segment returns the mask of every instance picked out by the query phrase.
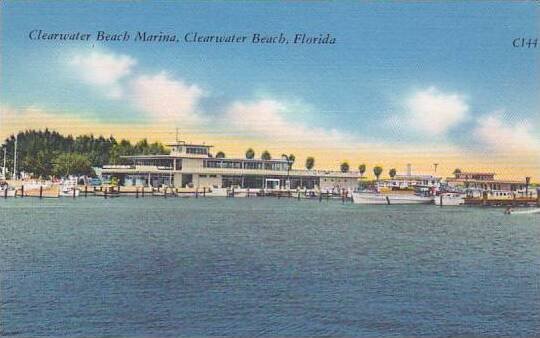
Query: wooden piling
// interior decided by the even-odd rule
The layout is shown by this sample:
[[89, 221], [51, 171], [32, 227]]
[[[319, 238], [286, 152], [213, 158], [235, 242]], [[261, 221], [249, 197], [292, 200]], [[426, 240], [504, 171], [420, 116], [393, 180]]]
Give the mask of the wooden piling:
[[164, 198], [167, 198], [167, 187], [165, 187], [164, 190], [164, 196], [163, 194]]
[[300, 200], [300, 191], [298, 191], [297, 196], [297, 200]]
[[77, 186], [74, 186], [72, 190], [73, 190], [72, 197], [75, 198], [76, 196], [76, 192]]
[[24, 183], [21, 187], [21, 198], [22, 198], [26, 197], [24, 195]]
[[203, 187], [203, 197], [205, 197], [206, 193], [206, 187]]
[[4, 192], [4, 199], [7, 199], [8, 190], [8, 186], [6, 185]]
[[87, 197], [88, 190], [88, 186], [86, 184], [85, 187], [84, 196]]
[[44, 186], [40, 185], [39, 198], [41, 199], [43, 196], [43, 187]]
[[139, 190], [137, 186], [136, 189], [136, 198], [139, 198]]

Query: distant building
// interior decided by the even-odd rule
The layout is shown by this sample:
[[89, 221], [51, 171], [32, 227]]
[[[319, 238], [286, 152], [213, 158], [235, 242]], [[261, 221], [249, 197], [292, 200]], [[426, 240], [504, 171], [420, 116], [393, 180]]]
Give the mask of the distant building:
[[501, 180], [495, 179], [495, 173], [471, 172], [462, 172], [460, 173], [455, 173], [453, 177], [447, 177], [446, 182], [451, 186], [487, 190], [518, 191], [526, 189], [526, 181], [506, 180]]
[[123, 185], [156, 186], [166, 185], [180, 188], [189, 187], [207, 188], [214, 187], [220, 188], [235, 187], [259, 189], [295, 188], [308, 189], [319, 189], [323, 191], [335, 191], [343, 189], [352, 190], [358, 186], [359, 172], [348, 172], [316, 170], [299, 170], [290, 168], [290, 163], [285, 159], [275, 159], [271, 160], [236, 158], [216, 158], [211, 155], [210, 150], [213, 146], [201, 144], [190, 144], [183, 142], [177, 142], [169, 145], [172, 152], [168, 155], [145, 155], [123, 156], [132, 163], [128, 165], [104, 165], [102, 171], [102, 177], [117, 177]]

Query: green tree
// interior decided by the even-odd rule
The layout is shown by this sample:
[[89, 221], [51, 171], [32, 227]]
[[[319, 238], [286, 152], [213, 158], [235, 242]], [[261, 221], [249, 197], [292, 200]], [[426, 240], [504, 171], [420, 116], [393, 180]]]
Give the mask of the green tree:
[[384, 169], [380, 166], [375, 166], [373, 169], [374, 175], [376, 176], [377, 180], [378, 181], [381, 174], [382, 174], [383, 170]]
[[255, 157], [255, 153], [253, 149], [251, 148], [250, 148], [246, 150], [245, 157], [247, 159], [253, 159]]
[[393, 168], [389, 170], [389, 176], [393, 179], [395, 176], [397, 172], [396, 173], [396, 169]]
[[358, 168], [359, 172], [362, 178], [366, 170], [366, 165], [364, 164], [360, 164]]
[[462, 173], [461, 169], [460, 168], [456, 168], [453, 172], [454, 176], [455, 175]]
[[313, 169], [315, 164], [315, 158], [310, 156], [306, 158], [306, 161], [305, 166], [307, 170], [309, 170]]
[[271, 160], [271, 154], [266, 150], [264, 150], [261, 156], [261, 159], [266, 160]]
[[341, 172], [346, 173], [349, 171], [350, 167], [348, 163], [349, 162], [343, 162], [342, 164], [341, 162], [340, 168]]
[[79, 176], [84, 175], [93, 175], [93, 171], [91, 165], [91, 163], [87, 156], [77, 153], [62, 153], [54, 159], [53, 169], [53, 173], [55, 176], [62, 177], [73, 175]]
[[219, 151], [215, 156], [217, 158], [225, 158], [225, 153], [223, 151]]

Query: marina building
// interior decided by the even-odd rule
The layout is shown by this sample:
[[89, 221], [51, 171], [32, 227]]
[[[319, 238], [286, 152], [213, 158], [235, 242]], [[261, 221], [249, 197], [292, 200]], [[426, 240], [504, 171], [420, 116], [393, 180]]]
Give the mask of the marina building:
[[169, 155], [139, 155], [122, 157], [130, 164], [122, 165], [104, 165], [101, 172], [102, 177], [109, 178], [116, 177], [123, 186], [151, 186], [156, 187], [165, 185], [177, 188], [228, 188], [233, 187], [259, 189], [314, 189], [326, 192], [346, 190], [352, 191], [358, 186], [359, 172], [350, 172], [315, 170], [300, 170], [292, 168], [292, 163], [285, 159], [273, 159], [269, 160], [238, 158], [215, 158], [211, 153], [212, 146], [203, 144], [190, 144], [183, 142], [177, 142], [167, 145], [172, 149]]
[[450, 186], [486, 190], [513, 191], [521, 191], [527, 189], [527, 184], [526, 180], [521, 181], [511, 180], [503, 180], [495, 179], [495, 173], [471, 172], [459, 172], [454, 174], [454, 177], [448, 177], [446, 181]]

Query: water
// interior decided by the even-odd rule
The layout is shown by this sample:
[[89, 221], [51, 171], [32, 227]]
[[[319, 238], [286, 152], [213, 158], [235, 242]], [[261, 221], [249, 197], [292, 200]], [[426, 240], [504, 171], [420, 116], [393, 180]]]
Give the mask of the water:
[[540, 335], [540, 215], [505, 216], [501, 209], [462, 208], [426, 206], [360, 206], [335, 202], [261, 198], [233, 199], [91, 198], [42, 200], [28, 199], [0, 200], [0, 334], [28, 336], [98, 336], [317, 335]]

